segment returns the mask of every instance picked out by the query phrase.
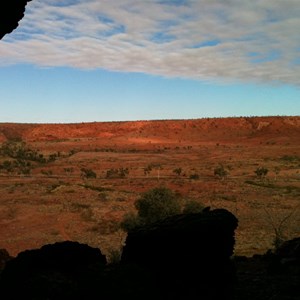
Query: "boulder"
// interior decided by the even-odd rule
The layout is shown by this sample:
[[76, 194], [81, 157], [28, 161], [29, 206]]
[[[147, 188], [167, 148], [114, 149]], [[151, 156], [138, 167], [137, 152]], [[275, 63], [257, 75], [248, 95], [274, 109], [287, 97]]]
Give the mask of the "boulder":
[[104, 269], [106, 265], [106, 259], [99, 249], [90, 247], [90, 246], [76, 242], [67, 241], [46, 245], [39, 249], [29, 250], [19, 253], [17, 257], [9, 261], [6, 265], [0, 277], [0, 287], [2, 299], [20, 299], [20, 295], [25, 299], [89, 299], [89, 293], [92, 293], [95, 286], [94, 281], [96, 278], [95, 274]]
[[136, 264], [148, 270], [156, 277], [166, 299], [194, 299], [198, 297], [202, 299], [231, 299], [235, 280], [235, 273], [234, 266], [231, 260], [234, 250], [235, 239], [234, 232], [238, 225], [238, 220], [233, 214], [224, 209], [216, 209], [210, 211], [199, 213], [172, 216], [164, 220], [133, 229], [128, 234], [125, 245], [123, 249], [121, 260], [121, 264]]

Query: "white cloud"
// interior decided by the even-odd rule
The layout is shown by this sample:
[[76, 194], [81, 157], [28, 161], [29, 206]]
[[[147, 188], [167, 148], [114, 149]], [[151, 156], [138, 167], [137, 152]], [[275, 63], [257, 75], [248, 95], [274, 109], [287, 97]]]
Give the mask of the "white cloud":
[[65, 0], [36, 0], [28, 3], [25, 16], [17, 29], [0, 42], [0, 64], [31, 63], [43, 66], [69, 66], [87, 69], [100, 68], [130, 72], [141, 72], [170, 77], [182, 77], [202, 80], [275, 82], [300, 85], [300, 41], [298, 32], [300, 27], [300, 4], [298, 0], [254, 0], [250, 1], [230, 0], [184, 0], [180, 1], [138, 0]]

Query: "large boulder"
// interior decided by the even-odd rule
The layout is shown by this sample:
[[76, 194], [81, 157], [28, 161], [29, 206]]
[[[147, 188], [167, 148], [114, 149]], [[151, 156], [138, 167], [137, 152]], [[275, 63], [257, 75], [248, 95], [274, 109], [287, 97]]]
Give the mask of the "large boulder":
[[136, 228], [129, 232], [126, 240], [121, 259], [121, 264], [136, 264], [148, 270], [156, 277], [166, 299], [194, 299], [198, 297], [202, 299], [231, 299], [235, 280], [235, 271], [231, 260], [234, 250], [235, 239], [234, 232], [238, 225], [238, 220], [233, 214], [224, 209], [216, 209], [207, 212], [184, 215], [179, 215], [173, 216], [161, 221]]
[[12, 31], [18, 27], [19, 23], [19, 22], [24, 16], [25, 10], [27, 3], [31, 1], [32, 0], [9, 0], [7, 1], [2, 1], [1, 3], [0, 16], [0, 41], [5, 35], [6, 34], [13, 32]]
[[53, 244], [46, 245], [39, 249], [29, 250], [19, 253], [17, 257], [9, 261], [1, 274], [0, 283], [1, 297], [6, 300], [11, 299], [20, 299], [20, 295], [25, 299], [89, 299], [95, 286], [96, 275], [106, 267], [106, 259], [99, 249], [75, 242], [66, 241]]

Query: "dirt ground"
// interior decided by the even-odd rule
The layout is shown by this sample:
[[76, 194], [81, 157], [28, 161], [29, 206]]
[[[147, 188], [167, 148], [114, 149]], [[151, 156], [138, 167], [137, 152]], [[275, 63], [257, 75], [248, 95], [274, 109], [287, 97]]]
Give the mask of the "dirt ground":
[[[290, 239], [300, 235], [300, 117], [287, 118], [270, 118], [207, 119], [203, 120], [142, 122], [73, 124], [69, 125], [40, 125], [0, 124], [0, 136], [2, 144], [17, 138], [24, 141], [27, 148], [33, 149], [47, 157], [55, 152], [55, 159], [49, 162], [33, 163], [29, 174], [19, 174], [15, 171], [9, 172], [0, 168], [0, 248], [5, 248], [13, 256], [26, 249], [38, 248], [45, 244], [66, 240], [74, 240], [100, 248], [105, 255], [112, 255], [117, 250], [122, 248], [126, 235], [118, 226], [124, 215], [134, 209], [134, 202], [143, 192], [158, 186], [167, 186], [179, 195], [183, 204], [190, 199], [212, 208], [226, 208], [235, 214], [240, 221], [236, 234], [235, 254], [250, 256], [264, 253], [273, 246], [275, 236]], [[221, 164], [227, 172], [227, 176], [220, 178], [214, 174], [215, 168]], [[259, 167], [265, 167], [268, 171], [265, 177], [259, 178], [255, 172]], [[96, 173], [96, 178], [84, 178], [82, 169], [91, 170]], [[0, 164], [11, 158], [1, 154]], [[120, 170], [127, 170], [122, 176]], [[119, 170], [114, 173], [108, 173], [112, 170]], [[180, 168], [180, 173], [173, 171]]]

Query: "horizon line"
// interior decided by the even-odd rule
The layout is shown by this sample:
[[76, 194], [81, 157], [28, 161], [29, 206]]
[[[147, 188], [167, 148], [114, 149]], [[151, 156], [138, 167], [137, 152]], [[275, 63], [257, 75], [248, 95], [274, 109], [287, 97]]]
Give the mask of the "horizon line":
[[140, 119], [132, 120], [98, 121], [89, 121], [67, 122], [13, 122], [0, 122], [0, 125], [7, 124], [11, 124], [38, 125], [62, 125], [83, 124], [105, 123], [119, 123], [140, 122], [150, 122], [171, 121], [189, 121], [193, 120], [214, 119], [232, 119], [237, 118], [235, 119], [244, 118], [283, 118], [296, 117], [300, 117], [300, 115], [251, 115], [247, 116], [245, 115], [241, 115], [239, 116], [210, 117], [188, 118], [182, 118], [150, 119]]

